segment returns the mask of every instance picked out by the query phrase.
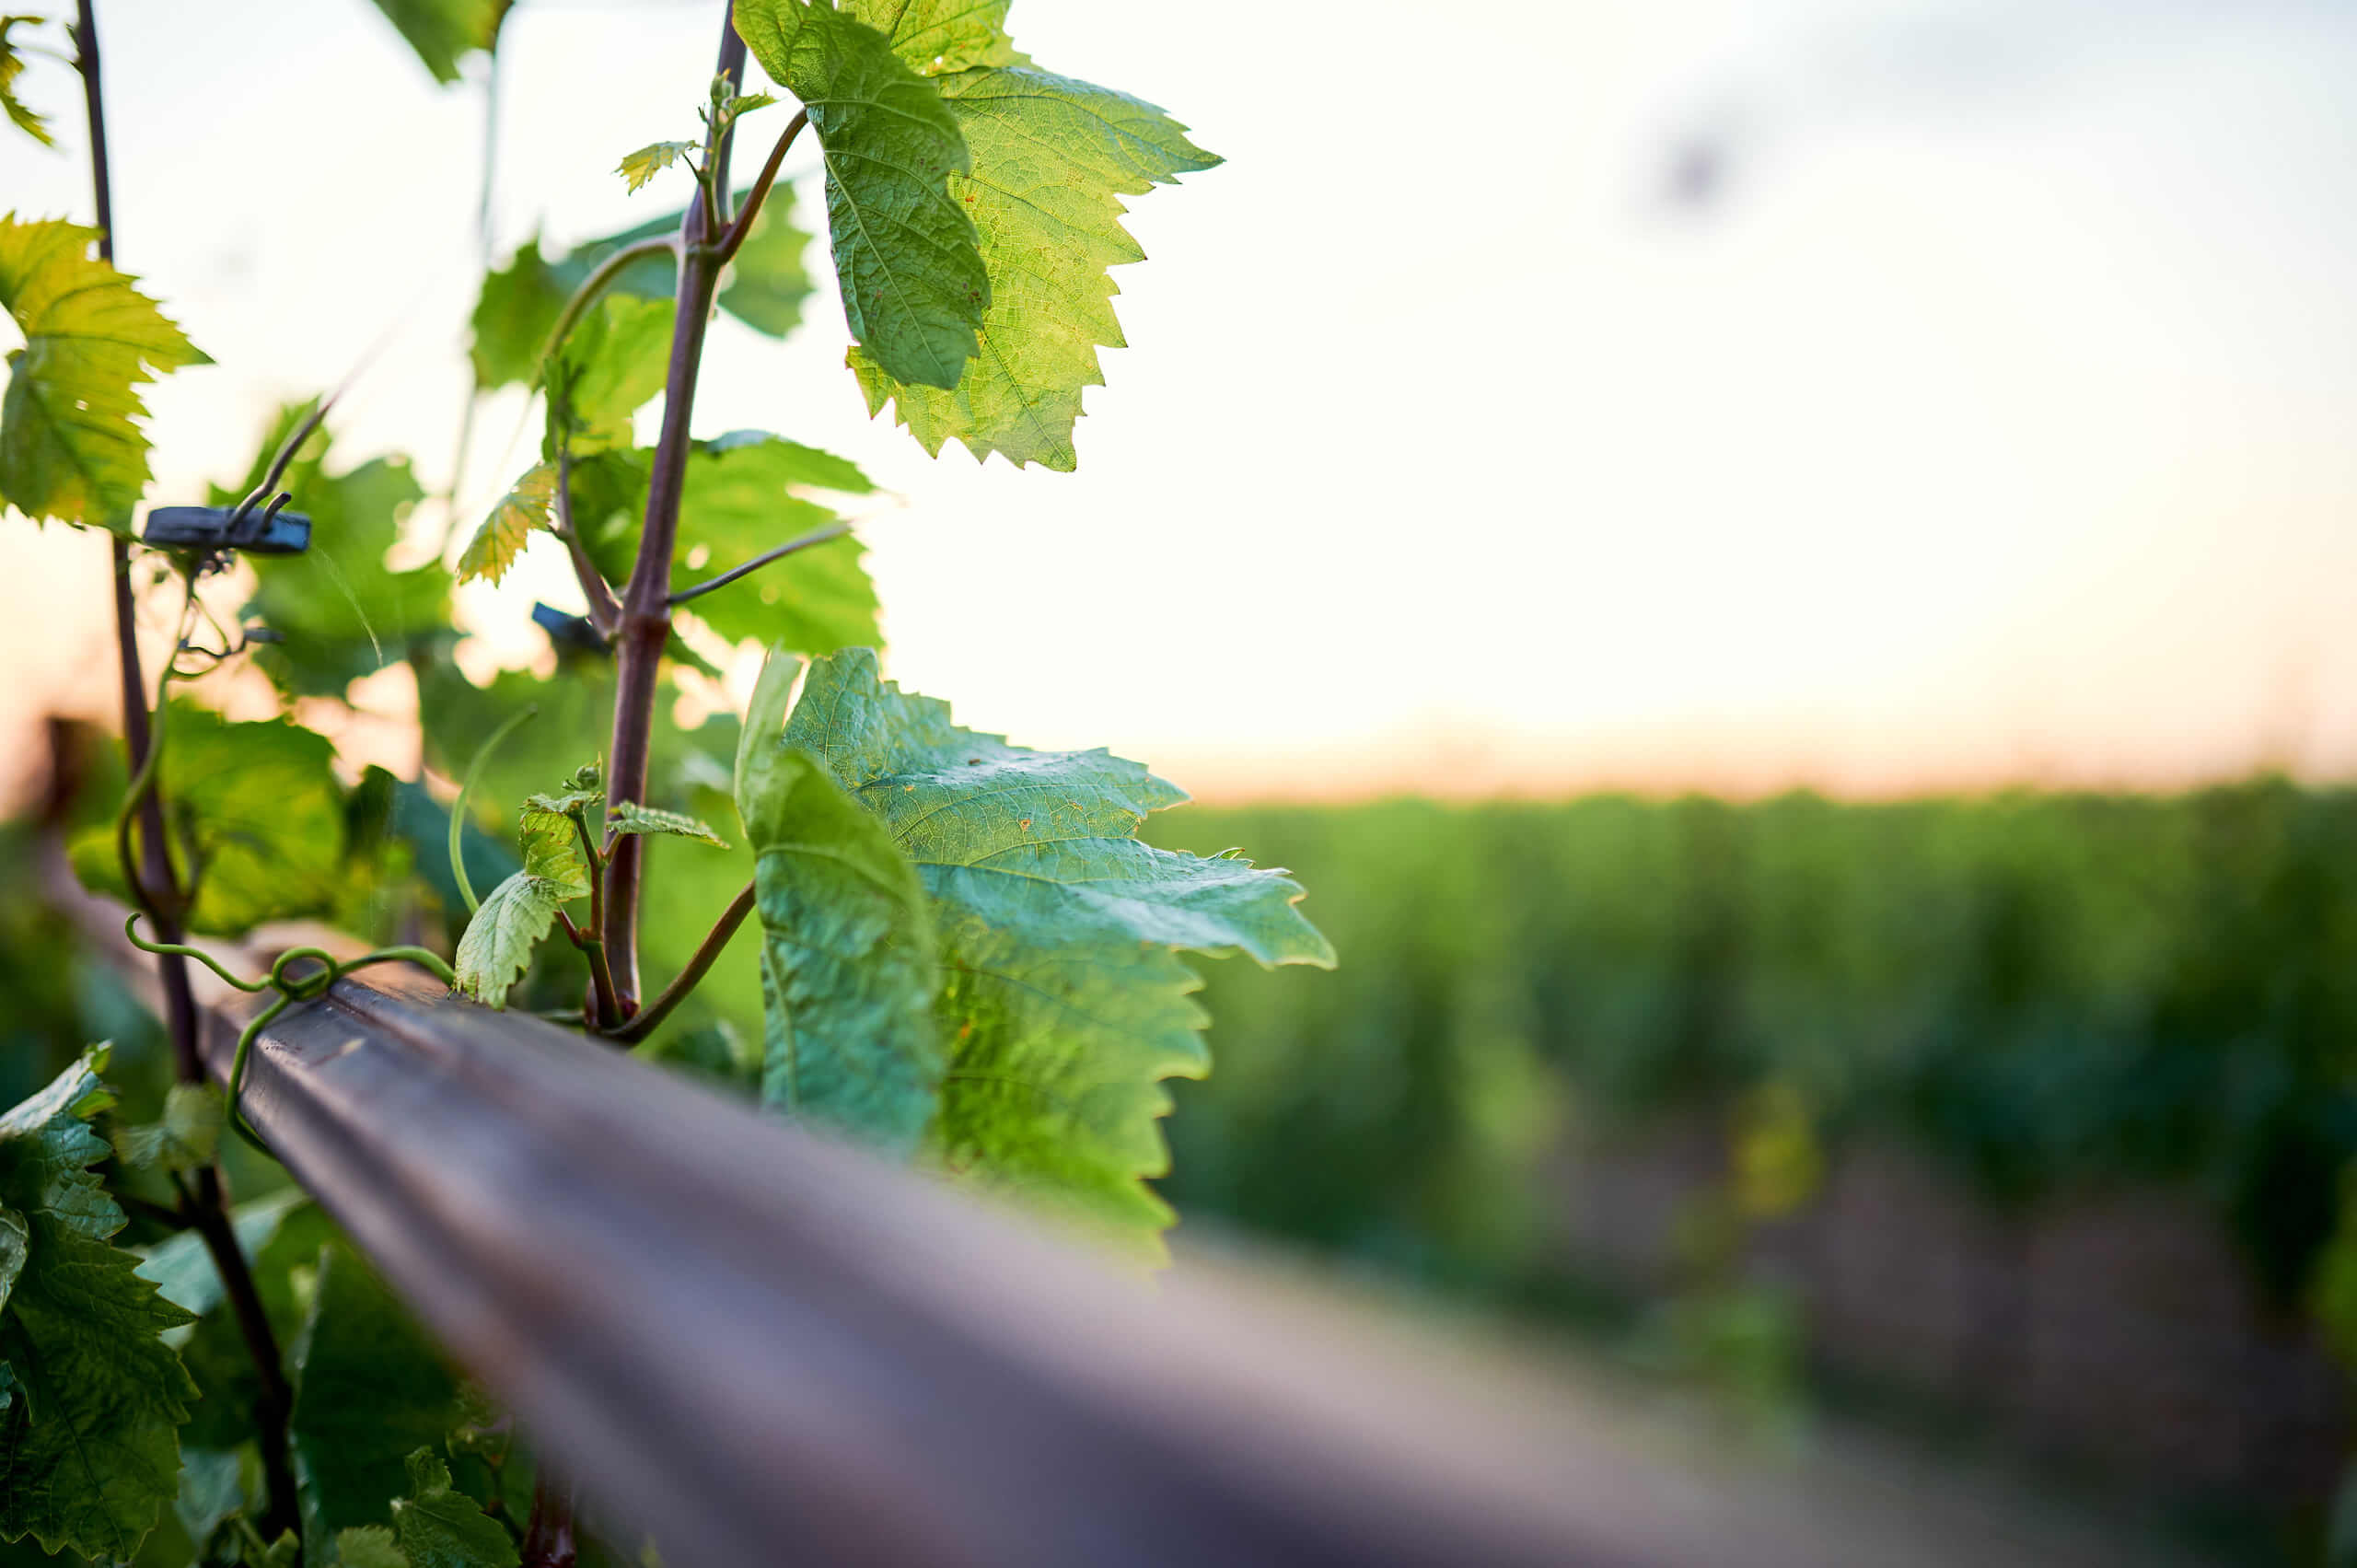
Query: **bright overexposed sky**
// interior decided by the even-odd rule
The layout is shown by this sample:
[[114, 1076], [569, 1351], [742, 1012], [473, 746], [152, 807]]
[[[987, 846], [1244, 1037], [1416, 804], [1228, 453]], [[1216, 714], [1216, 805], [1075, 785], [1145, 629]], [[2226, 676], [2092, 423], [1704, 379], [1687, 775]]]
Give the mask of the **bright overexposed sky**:
[[[897, 676], [1025, 742], [1115, 745], [1205, 794], [1541, 791], [1611, 783], [1872, 792], [2025, 780], [2169, 785], [2274, 763], [2332, 778], [2357, 774], [2357, 10], [2318, 0], [1501, 0], [1480, 6], [1289, 0], [1233, 11], [1016, 0], [1016, 40], [1044, 64], [1164, 103], [1229, 163], [1135, 202], [1132, 226], [1154, 260], [1116, 273], [1130, 350], [1108, 354], [1071, 477], [923, 453], [860, 401], [831, 294], [784, 348], [723, 321], [696, 406], [700, 433], [761, 426], [845, 453], [907, 499], [867, 530]], [[404, 448], [432, 483], [451, 460], [473, 287], [481, 79], [438, 90], [366, 0], [101, 0], [120, 255], [220, 363], [155, 389], [158, 497], [186, 499], [243, 461], [268, 407], [332, 383], [392, 331], [337, 420], [347, 457]], [[610, 169], [624, 150], [690, 131], [718, 31], [717, 4], [521, 0], [503, 44], [498, 242], [595, 237], [654, 213], [677, 188], [629, 196]], [[47, 665], [67, 701], [99, 707], [106, 681], [89, 542], [12, 523], [5, 543], [20, 613], [0, 626], [0, 659]], [[89, 218], [75, 78], [41, 60], [20, 89], [58, 119], [60, 153], [0, 138], [0, 207]], [[514, 400], [486, 407], [465, 504], [483, 506], [531, 455]], [[493, 645], [520, 658], [530, 597], [566, 589], [554, 571], [465, 601]]]

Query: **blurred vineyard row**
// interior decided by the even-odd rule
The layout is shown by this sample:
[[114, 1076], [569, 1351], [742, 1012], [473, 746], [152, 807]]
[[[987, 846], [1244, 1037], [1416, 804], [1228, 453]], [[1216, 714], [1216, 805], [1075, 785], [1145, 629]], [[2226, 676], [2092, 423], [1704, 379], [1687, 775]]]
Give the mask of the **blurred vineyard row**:
[[1826, 1155], [1861, 1138], [1900, 1143], [1947, 1167], [1999, 1212], [2107, 1182], [2166, 1183], [2218, 1216], [2261, 1292], [2289, 1312], [2350, 1318], [2351, 1244], [2334, 1245], [2357, 1137], [2357, 796], [2263, 781], [2179, 797], [2024, 795], [1852, 806], [1798, 795], [1751, 805], [1597, 796], [1568, 804], [1186, 809], [1156, 819], [1158, 842], [1207, 854], [1231, 846], [1295, 870], [1343, 958], [1337, 973], [1263, 975], [1240, 959], [1209, 967], [1216, 1073], [1178, 1088], [1169, 1195], [1183, 1214], [1215, 1215], [1473, 1295], [1526, 1294], [1560, 1263], [1533, 1192], [1539, 1166], [1571, 1123], [1630, 1123], [1699, 1109], [1726, 1126], [1737, 1204], [1763, 1214], [1805, 1205]]

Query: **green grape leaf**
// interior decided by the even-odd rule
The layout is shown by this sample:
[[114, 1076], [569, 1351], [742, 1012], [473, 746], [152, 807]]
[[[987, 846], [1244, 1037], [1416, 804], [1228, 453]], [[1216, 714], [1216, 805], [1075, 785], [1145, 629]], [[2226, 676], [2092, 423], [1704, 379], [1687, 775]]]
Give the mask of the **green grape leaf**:
[[[447, 633], [452, 577], [436, 560], [398, 572], [385, 563], [400, 540], [402, 521], [424, 494], [404, 457], [377, 458], [334, 475], [325, 470], [331, 439], [323, 425], [305, 440], [281, 482], [313, 522], [312, 548], [301, 556], [249, 558], [258, 587], [241, 614], [263, 621], [284, 640], [257, 649], [256, 662], [289, 695], [343, 695], [351, 681], [406, 657], [417, 642]], [[230, 505], [259, 484], [275, 452], [313, 405], [305, 402], [281, 409], [236, 488], [211, 487], [212, 505]]]
[[853, 0], [847, 8], [853, 17], [885, 35], [898, 56], [912, 69], [929, 76], [988, 66], [1007, 66], [1028, 63], [1015, 48], [1005, 30], [1008, 0]]
[[767, 93], [758, 92], [749, 94], [739, 94], [726, 98], [720, 105], [720, 113], [727, 120], [732, 122], [745, 115], [772, 105], [777, 101], [773, 96]]
[[411, 1568], [516, 1568], [518, 1559], [515, 1545], [504, 1528], [471, 1498], [453, 1490], [448, 1467], [427, 1447], [419, 1447], [408, 1457], [409, 1495], [393, 1501], [391, 1508], [401, 1549]]
[[513, 875], [484, 899], [469, 923], [456, 951], [454, 966], [458, 991], [495, 1008], [505, 1008], [507, 993], [529, 965], [533, 952], [552, 928], [559, 908], [569, 895], [566, 885], [527, 870]]
[[[542, 259], [537, 237], [520, 246], [506, 266], [486, 273], [470, 321], [472, 336], [470, 356], [478, 387], [486, 389], [512, 383], [536, 384], [540, 379], [540, 357], [571, 289], [558, 281], [555, 268]], [[668, 275], [668, 262], [655, 262]]]
[[[263, 922], [325, 914], [335, 908], [348, 880], [343, 791], [332, 770], [333, 746], [323, 736], [284, 719], [230, 724], [213, 712], [176, 699], [165, 712], [160, 791], [181, 885], [196, 890], [187, 923], [198, 932], [235, 936]], [[69, 843], [69, 858], [85, 886], [110, 896], [125, 897], [110, 813], [110, 822], [79, 834]]]
[[136, 1272], [139, 1259], [110, 1244], [126, 1218], [89, 1167], [107, 1157], [109, 1146], [87, 1126], [87, 1119], [112, 1102], [98, 1077], [107, 1057], [102, 1047], [94, 1049], [39, 1094], [0, 1117], [0, 1212], [13, 1215], [23, 1249], [0, 1317], [0, 1363], [6, 1364], [8, 1396], [0, 1410], [0, 1539], [16, 1540], [29, 1533], [49, 1552], [67, 1549], [101, 1560], [129, 1559], [179, 1487], [179, 1429], [196, 1390], [161, 1334], [191, 1320]]
[[317, 1562], [343, 1528], [388, 1523], [389, 1500], [401, 1493], [406, 1478], [405, 1456], [424, 1444], [439, 1443], [463, 1418], [459, 1386], [411, 1315], [394, 1299], [358, 1255], [340, 1244], [322, 1249], [308, 1313], [291, 1353], [295, 1395], [288, 1430], [303, 1540]]
[[543, 461], [527, 471], [494, 507], [461, 554], [456, 580], [462, 583], [480, 577], [497, 584], [523, 552], [534, 528], [550, 529], [558, 473], [555, 466]]
[[122, 273], [89, 254], [98, 231], [58, 220], [19, 221], [13, 213], [0, 216], [0, 302], [24, 336], [25, 345], [8, 355], [11, 376], [0, 407], [0, 500], [29, 517], [128, 531], [131, 511], [149, 482], [148, 439], [137, 422], [147, 413], [136, 389], [164, 372], [210, 361]]
[[[676, 307], [669, 302], [609, 295], [583, 315], [546, 368], [552, 430], [560, 430], [577, 454], [631, 446], [631, 415], [664, 389]], [[543, 455], [554, 459], [552, 444]]]
[[659, 834], [683, 837], [725, 849], [729, 845], [711, 826], [692, 817], [624, 801], [614, 807], [609, 821], [609, 831], [615, 836], [629, 834]]
[[410, 1561], [396, 1543], [392, 1529], [380, 1526], [349, 1527], [338, 1532], [336, 1539], [336, 1560], [341, 1568], [410, 1568]]
[[[822, 451], [758, 431], [738, 431], [694, 446], [684, 476], [673, 579], [676, 592], [691, 589], [764, 552], [838, 521], [836, 512], [809, 497], [814, 491], [870, 494], [876, 487], [853, 464]], [[750, 638], [810, 655], [881, 643], [877, 597], [863, 564], [864, 546], [847, 533], [801, 550], [691, 602], [687, 610], [721, 636], [737, 642]], [[603, 521], [592, 523], [576, 508], [575, 520], [593, 562], [610, 578], [625, 576], [635, 556], [642, 525], [645, 469], [633, 470], [638, 487], [632, 505], [610, 506]]]
[[111, 1141], [122, 1163], [134, 1169], [156, 1168], [173, 1173], [188, 1174], [213, 1162], [224, 1121], [224, 1106], [219, 1090], [210, 1083], [200, 1085], [175, 1083], [168, 1089], [162, 1120], [156, 1123], [116, 1127]]
[[972, 221], [947, 189], [948, 177], [967, 172], [970, 158], [957, 122], [932, 82], [900, 63], [883, 34], [831, 6], [795, 0], [737, 0], [736, 27], [769, 75], [804, 102], [820, 145], [838, 277], [851, 334], [896, 379], [945, 389], [955, 387], [974, 352], [990, 286]]
[[528, 798], [518, 817], [524, 875], [547, 883], [561, 900], [587, 897], [590, 889], [590, 868], [574, 817], [575, 812], [589, 813], [603, 806], [602, 790], [573, 790], [560, 796], [536, 795]]
[[664, 141], [647, 145], [625, 156], [615, 170], [625, 179], [630, 192], [634, 193], [653, 180], [656, 175], [693, 152], [697, 144], [691, 141]]
[[754, 887], [764, 934], [761, 960], [766, 1021], [761, 1100], [767, 1107], [843, 1129], [898, 1156], [912, 1155], [935, 1109], [943, 1062], [931, 1007], [937, 974], [927, 901], [913, 867], [878, 820], [845, 794], [817, 759], [777, 744], [798, 661], [774, 650], [763, 667], [741, 738], [736, 791], [740, 818], [757, 855]]
[[7, 34], [17, 25], [41, 25], [41, 17], [21, 15], [0, 17], [0, 111], [4, 111], [10, 122], [44, 145], [55, 145], [45, 116], [28, 108], [16, 94], [15, 83], [27, 64]]
[[1262, 964], [1332, 964], [1332, 949], [1295, 909], [1299, 884], [1236, 858], [1203, 859], [1149, 847], [1133, 837], [1145, 815], [1186, 797], [1144, 767], [1104, 752], [1038, 752], [955, 726], [945, 703], [907, 694], [880, 679], [872, 652], [853, 650], [814, 662], [780, 745], [819, 758], [840, 785], [883, 823], [915, 867], [930, 897], [944, 979], [935, 1016], [948, 1055], [938, 1110], [925, 1134], [931, 1158], [970, 1180], [1049, 1202], [1149, 1257], [1169, 1213], [1138, 1180], [1167, 1167], [1156, 1121], [1169, 1103], [1158, 1079], [1205, 1071], [1193, 975], [1174, 953], [1248, 954]]
[[997, 451], [1017, 466], [1032, 462], [1067, 472], [1076, 466], [1074, 435], [1085, 387], [1103, 384], [1097, 346], [1123, 346], [1109, 268], [1144, 258], [1121, 224], [1121, 200], [1222, 161], [1190, 144], [1178, 125], [1151, 103], [1028, 66], [962, 72], [937, 81], [971, 151], [971, 172], [950, 180], [950, 190], [976, 222], [991, 280], [991, 302], [981, 325], [977, 360], [952, 389], [913, 383], [862, 348], [851, 359], [873, 415], [894, 401], [899, 420], [935, 457], [946, 439], [957, 438], [979, 459]]
[[494, 51], [502, 24], [513, 0], [375, 0], [377, 8], [394, 26], [438, 83], [447, 86], [459, 80], [458, 61], [471, 51]]

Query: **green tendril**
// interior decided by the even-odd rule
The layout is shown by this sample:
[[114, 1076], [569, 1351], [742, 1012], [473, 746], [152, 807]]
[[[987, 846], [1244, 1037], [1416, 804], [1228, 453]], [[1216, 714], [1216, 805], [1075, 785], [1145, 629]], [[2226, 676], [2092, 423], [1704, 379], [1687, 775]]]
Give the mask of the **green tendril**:
[[454, 881], [470, 917], [480, 909], [480, 901], [472, 889], [463, 864], [462, 841], [465, 805], [491, 756], [512, 731], [538, 712], [534, 704], [511, 716], [492, 734], [472, 760], [450, 808], [448, 853]]
[[[153, 943], [142, 938], [134, 929], [141, 913], [135, 912], [125, 920], [125, 935], [134, 946], [147, 953], [177, 956], [198, 960], [233, 988], [250, 994], [275, 991], [276, 996], [245, 1026], [237, 1041], [226, 1085], [226, 1120], [233, 1132], [264, 1155], [272, 1153], [246, 1121], [239, 1106], [243, 1081], [255, 1040], [291, 1005], [322, 996], [337, 981], [363, 968], [391, 962], [410, 962], [425, 970], [447, 986], [456, 987], [456, 974], [439, 956], [421, 947], [401, 946], [375, 949], [348, 960], [339, 960], [320, 947], [294, 947], [277, 957], [264, 979], [253, 981], [241, 981], [200, 948], [182, 944]], [[298, 975], [287, 972], [294, 964], [307, 960], [319, 966], [315, 970]]]

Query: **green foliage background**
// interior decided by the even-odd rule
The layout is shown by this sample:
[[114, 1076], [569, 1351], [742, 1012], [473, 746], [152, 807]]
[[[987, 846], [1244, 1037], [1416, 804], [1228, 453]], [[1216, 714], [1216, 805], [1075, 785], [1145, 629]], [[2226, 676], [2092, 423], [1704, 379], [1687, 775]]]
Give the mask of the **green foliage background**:
[[1675, 1106], [1727, 1105], [1767, 1085], [1797, 1100], [1821, 1141], [1875, 1132], [1930, 1151], [1999, 1205], [2020, 1204], [2071, 1183], [2136, 1178], [2181, 1185], [2226, 1221], [2258, 1279], [2280, 1302], [2299, 1303], [2329, 1273], [2341, 1173], [2357, 1153], [2357, 795], [2262, 781], [2177, 798], [2026, 794], [1868, 807], [1797, 795], [1750, 806], [1602, 796], [1548, 806], [1195, 808], [1154, 820], [1156, 842], [1207, 853], [1240, 842], [1316, 889], [1316, 914], [1345, 960], [1333, 975], [1268, 975], [1234, 963], [1206, 970], [1218, 1071], [1205, 1083], [1175, 1086], [1174, 1173], [1161, 1190], [1183, 1214], [1211, 1214], [1478, 1294], [1507, 1296], [1534, 1286], [1558, 1261], [1532, 1208], [1538, 1162], [1568, 1114], [1631, 1121]]

